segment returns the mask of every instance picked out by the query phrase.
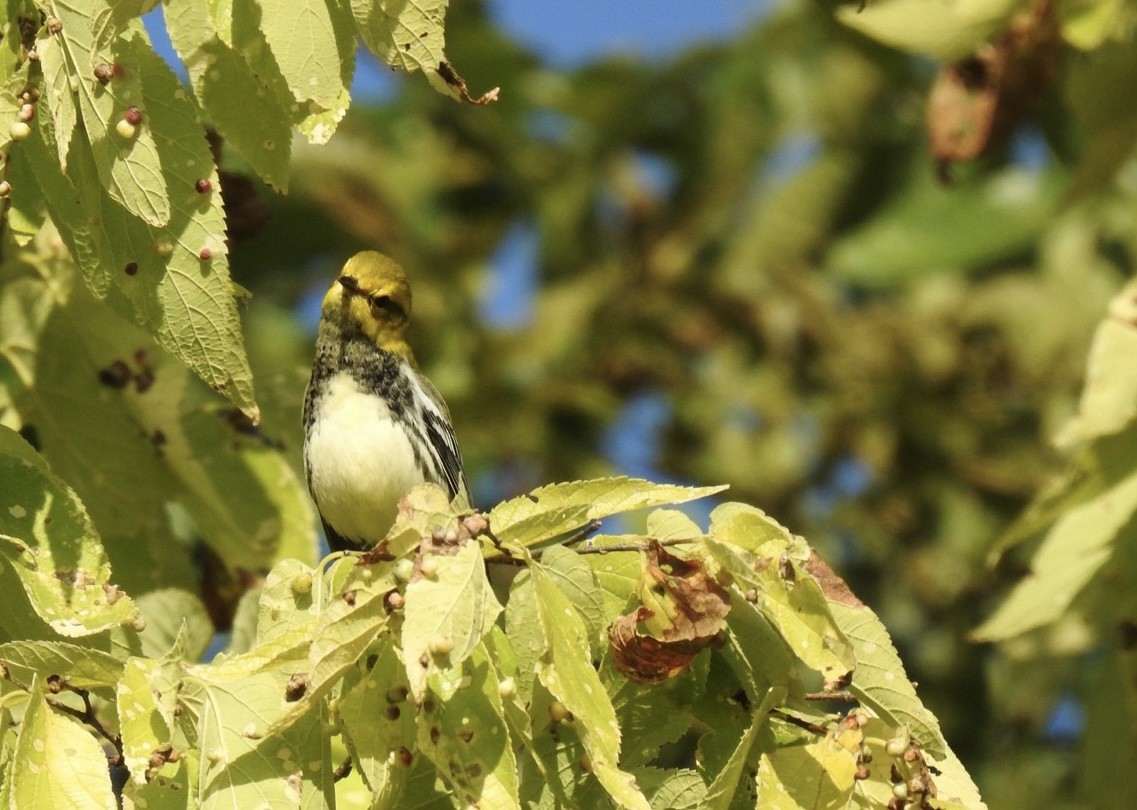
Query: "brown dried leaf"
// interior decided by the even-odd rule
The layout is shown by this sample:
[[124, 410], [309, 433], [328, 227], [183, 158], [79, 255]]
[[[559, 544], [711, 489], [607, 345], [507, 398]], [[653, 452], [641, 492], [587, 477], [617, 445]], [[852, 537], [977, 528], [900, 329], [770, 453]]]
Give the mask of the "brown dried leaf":
[[[707, 575], [700, 562], [677, 557], [669, 553], [657, 542], [652, 541], [644, 563], [640, 584], [641, 598], [647, 603], [632, 613], [618, 617], [609, 627], [609, 637], [615, 665], [622, 674], [637, 683], [658, 683], [678, 675], [702, 649], [718, 643], [719, 635], [730, 608], [729, 593], [716, 581]], [[641, 623], [645, 624], [646, 633], [638, 630]]]
[[950, 163], [977, 158], [1014, 127], [1042, 90], [1056, 75], [1057, 58], [1062, 44], [1051, 0], [1042, 0], [1014, 17], [1004, 35], [978, 49], [973, 55], [941, 69], [929, 93], [926, 117], [931, 152], [945, 177]]
[[836, 574], [816, 552], [811, 549], [810, 555], [804, 563], [804, 568], [818, 583], [827, 600], [852, 607], [863, 607], [863, 602], [857, 598], [842, 578]]

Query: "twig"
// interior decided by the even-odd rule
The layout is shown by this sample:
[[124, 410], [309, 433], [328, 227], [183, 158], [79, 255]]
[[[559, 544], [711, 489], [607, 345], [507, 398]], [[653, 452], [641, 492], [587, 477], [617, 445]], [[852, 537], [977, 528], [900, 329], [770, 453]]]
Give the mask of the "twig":
[[791, 724], [817, 735], [822, 736], [828, 734], [829, 730], [825, 727], [797, 717], [775, 708], [770, 711], [771, 715]]
[[585, 540], [597, 532], [602, 525], [600, 520], [594, 519], [588, 521], [585, 525], [563, 542], [561, 545], [566, 546], [572, 546]]
[[333, 773], [333, 781], [336, 782], [340, 781], [348, 776], [352, 770], [352, 759], [349, 754], [336, 768]]
[[109, 763], [113, 766], [123, 765], [124, 759], [123, 745], [120, 735], [112, 734], [97, 717], [91, 702], [88, 690], [72, 686], [65, 679], [53, 675], [48, 678], [49, 691], [55, 692], [62, 691], [69, 691], [75, 694], [83, 701], [84, 709], [79, 710], [60, 702], [47, 698], [47, 702], [54, 708], [85, 723], [106, 740], [114, 747], [116, 755], [107, 757]]
[[[599, 546], [590, 546], [576, 550], [578, 554], [585, 554], [589, 553], [602, 554], [613, 552], [645, 551], [649, 548], [649, 543], [621, 543]], [[697, 542], [692, 538], [673, 538], [653, 541], [662, 546], [675, 546]]]

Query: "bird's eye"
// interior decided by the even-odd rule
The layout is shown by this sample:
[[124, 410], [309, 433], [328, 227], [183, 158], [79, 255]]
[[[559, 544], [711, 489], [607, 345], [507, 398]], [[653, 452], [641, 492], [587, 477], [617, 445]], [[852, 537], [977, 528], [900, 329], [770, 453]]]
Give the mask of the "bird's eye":
[[383, 312], [390, 316], [397, 317], [401, 317], [405, 316], [403, 308], [388, 295], [382, 295], [376, 294], [369, 297], [369, 302], [373, 310]]

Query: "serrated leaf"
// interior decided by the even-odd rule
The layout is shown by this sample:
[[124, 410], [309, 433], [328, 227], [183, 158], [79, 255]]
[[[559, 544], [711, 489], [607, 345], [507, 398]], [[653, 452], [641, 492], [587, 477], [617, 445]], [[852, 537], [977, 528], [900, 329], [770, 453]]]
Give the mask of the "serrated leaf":
[[225, 37], [225, 28], [217, 25], [207, 5], [193, 0], [169, 0], [164, 5], [167, 28], [174, 46], [186, 67], [195, 94], [207, 117], [233, 146], [244, 156], [263, 179], [280, 192], [288, 189], [292, 118], [289, 109], [281, 103], [264, 77], [254, 72], [244, 58], [233, 47], [231, 32]]
[[[668, 772], [657, 786], [649, 789], [644, 786], [653, 810], [700, 810], [706, 806], [707, 787], [701, 776], [694, 770], [678, 770]], [[641, 770], [636, 772], [638, 781], [642, 784], [646, 782]]]
[[98, 536], [78, 497], [60, 480], [53, 475], [42, 458], [17, 433], [0, 425], [0, 479], [6, 482], [0, 496], [0, 559], [16, 573], [37, 614], [57, 632], [66, 636], [84, 636], [121, 624], [136, 616], [135, 604], [112, 584], [109, 563]]
[[500, 539], [531, 546], [582, 526], [585, 522], [628, 511], [667, 504], [681, 503], [712, 495], [725, 490], [726, 486], [697, 488], [654, 483], [640, 479], [616, 477], [549, 485], [522, 496], [501, 503], [489, 513], [491, 528]]
[[137, 604], [147, 624], [140, 633], [143, 655], [152, 658], [163, 657], [174, 645], [183, 651], [183, 660], [198, 661], [212, 640], [215, 630], [202, 602], [195, 594], [180, 589], [168, 588], [145, 593], [137, 599]]
[[857, 663], [856, 675], [848, 689], [866, 706], [870, 708], [883, 720], [895, 729], [906, 726], [925, 752], [936, 758], [943, 759], [947, 753], [947, 746], [937, 720], [921, 703], [884, 626], [873, 612], [866, 606], [854, 606], [831, 601], [830, 608], [841, 629], [854, 645]]
[[[852, 672], [855, 662], [852, 649], [833, 619], [826, 601], [816, 581], [807, 573], [798, 569], [796, 561], [789, 559], [790, 546], [773, 544], [767, 551], [780, 552], [783, 556], [768, 557], [746, 549], [750, 542], [746, 537], [756, 521], [744, 519], [712, 523], [711, 536], [706, 539], [706, 546], [715, 559], [735, 580], [740, 589], [753, 589], [757, 595], [757, 607], [782, 636], [793, 652], [808, 666], [820, 672], [828, 683], [841, 681]], [[783, 570], [788, 565], [793, 572], [792, 578], [785, 577]]]
[[480, 548], [477, 542], [465, 542], [454, 555], [432, 554], [430, 559], [437, 561], [436, 575], [422, 577], [410, 583], [406, 588], [402, 640], [403, 657], [412, 691], [417, 699], [423, 695], [427, 677], [431, 672], [456, 667], [475, 649], [502, 610], [489, 585]]
[[74, 130], [78, 119], [78, 113], [76, 92], [71, 88], [69, 67], [59, 38], [49, 36], [38, 40], [36, 46], [43, 72], [44, 87], [41, 98], [52, 118], [53, 124], [51, 136], [55, 144], [61, 169], [66, 172], [68, 155]]
[[129, 781], [122, 790], [122, 810], [197, 810], [197, 790], [194, 781], [198, 764], [195, 751], [182, 752], [178, 762], [165, 764], [158, 772], [156, 778], [144, 784]]
[[771, 687], [765, 694], [761, 703], [752, 714], [750, 724], [722, 769], [714, 777], [707, 790], [705, 807], [709, 810], [725, 810], [730, 806], [741, 780], [754, 743], [771, 710], [785, 699], [786, 691], [783, 687]]
[[1087, 361], [1086, 382], [1082, 392], [1078, 415], [1065, 426], [1055, 441], [1061, 446], [1068, 446], [1118, 432], [1137, 419], [1137, 375], [1132, 375], [1132, 358], [1137, 355], [1137, 284], [1131, 283], [1110, 303], [1110, 315], [1097, 327]]
[[581, 555], [563, 546], [553, 546], [544, 551], [541, 558], [541, 564], [584, 619], [589, 632], [590, 644], [597, 645], [602, 640], [606, 623], [604, 611], [604, 602], [601, 589], [591, 567]]
[[359, 662], [367, 651], [388, 628], [388, 612], [384, 603], [385, 593], [394, 588], [394, 580], [390, 574], [385, 578], [372, 578], [364, 582], [360, 571], [358, 583], [348, 582], [348, 593], [352, 594], [351, 598], [333, 599], [315, 623], [312, 642], [308, 652], [307, 666], [294, 672], [292, 678], [303, 677], [304, 686], [300, 697], [286, 696], [285, 700], [291, 703], [287, 711], [275, 721], [269, 732], [274, 733], [294, 722], [307, 711], [308, 705], [323, 698], [342, 680], [343, 676]]
[[1133, 516], [1137, 511], [1137, 476], [1134, 450], [1137, 427], [1136, 423], [1120, 433], [1102, 438], [1095, 443], [1094, 456], [1105, 486], [1099, 493], [1065, 510], [1048, 531], [1030, 562], [1030, 573], [1018, 582], [993, 615], [972, 633], [974, 638], [985, 640], [1004, 640], [1050, 624], [1065, 613], [1078, 595], [1110, 559], [1119, 539], [1131, 537]]
[[339, 6], [323, 0], [257, 0], [261, 10], [260, 19], [265, 38], [296, 101], [303, 103], [312, 101], [324, 109], [332, 108], [339, 100], [343, 88], [333, 13], [339, 13]]
[[[162, 168], [151, 122], [145, 119], [135, 129], [134, 138], [124, 138], [116, 132], [116, 125], [130, 106], [147, 110], [142, 89], [143, 71], [148, 67], [140, 57], [141, 50], [109, 35], [100, 43], [94, 34], [98, 4], [91, 2], [67, 2], [48, 0], [48, 8], [62, 23], [62, 30], [55, 36], [60, 44], [67, 73], [81, 79], [66, 90], [77, 94], [79, 114], [88, 139], [82, 142], [89, 148], [101, 185], [115, 202], [150, 226], [161, 227], [169, 223], [172, 211], [171, 201], [162, 178]], [[123, 66], [113, 81], [105, 85], [90, 78], [97, 64]]]
[[760, 805], [778, 810], [834, 810], [847, 807], [853, 791], [857, 766], [856, 757], [850, 749], [829, 734], [820, 740], [801, 746], [784, 747], [761, 755], [758, 772], [758, 794]]
[[852, 2], [837, 8], [837, 18], [846, 25], [887, 44], [914, 52], [932, 55], [948, 61], [962, 58], [982, 44], [1007, 22], [1014, 12], [1025, 4], [1024, 0], [963, 0], [931, 6], [918, 0], [882, 0], [862, 6]]
[[517, 766], [499, 691], [500, 679], [483, 645], [478, 644], [461, 666], [447, 672], [432, 672], [427, 679], [427, 699], [418, 716], [418, 749], [433, 761], [441, 776], [455, 794], [468, 802], [473, 801], [495, 808], [519, 808]]
[[157, 658], [131, 657], [127, 662], [116, 691], [120, 735], [122, 740], [124, 760], [134, 782], [140, 785], [150, 780], [151, 756], [172, 746], [178, 685], [181, 676], [180, 665], [186, 658], [188, 633], [184, 624], [166, 653]]
[[13, 641], [0, 645], [0, 658], [13, 678], [25, 683], [30, 682], [35, 674], [45, 678], [51, 675], [57, 675], [63, 678], [72, 686], [82, 689], [100, 689], [114, 686], [122, 675], [124, 662], [105, 652], [64, 642], [50, 641]]
[[67, 807], [76, 810], [115, 810], [116, 804], [111, 788], [106, 756], [91, 732], [77, 722], [50, 709], [43, 691], [42, 683], [37, 677], [31, 684], [31, 696], [25, 710], [19, 736], [16, 743], [13, 761], [21, 764], [11, 772], [11, 799], [13, 808]]
[[286, 808], [332, 806], [332, 771], [328, 738], [322, 728], [323, 706], [317, 703], [309, 713], [281, 733], [269, 735], [265, 733], [279, 713], [287, 675], [278, 671], [265, 671], [222, 685], [206, 684], [201, 712], [200, 747], [202, 754], [199, 776], [202, 809], [246, 807]]
[[169, 223], [160, 229], [146, 225], [106, 196], [88, 148], [87, 136], [81, 128], [74, 134], [66, 177], [42, 133], [51, 126], [46, 117], [20, 145], [19, 156], [29, 164], [52, 217], [93, 294], [154, 335], [161, 344], [256, 421], [258, 417], [226, 256], [224, 216], [219, 191], [204, 196], [195, 190], [196, 179], [209, 179], [214, 190], [219, 187], [211, 156], [193, 104], [167, 65], [139, 38], [129, 42], [143, 72], [142, 93], [159, 152], [166, 156], [161, 183], [170, 190], [172, 213]]
[[539, 618], [545, 641], [545, 654], [538, 663], [538, 677], [543, 686], [562, 703], [576, 718], [582, 741], [589, 755], [592, 771], [608, 793], [620, 806], [647, 809], [649, 805], [630, 775], [619, 769], [620, 733], [613, 706], [592, 664], [587, 629], [583, 621], [547, 572], [538, 564], [531, 564], [529, 569], [533, 578]]
[[374, 806], [396, 807], [409, 776], [409, 769], [398, 760], [403, 748], [409, 756], [415, 747], [416, 725], [414, 705], [404, 697], [409, 691], [405, 669], [392, 642], [381, 646], [364, 677], [342, 696], [339, 707], [339, 721], [344, 730], [346, 743], [359, 770], [372, 793]]

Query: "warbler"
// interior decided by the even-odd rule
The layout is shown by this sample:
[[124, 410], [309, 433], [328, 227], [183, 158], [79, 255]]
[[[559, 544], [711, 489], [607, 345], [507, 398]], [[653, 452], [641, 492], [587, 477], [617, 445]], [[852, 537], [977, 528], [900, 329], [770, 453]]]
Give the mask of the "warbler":
[[411, 291], [406, 273], [393, 260], [375, 251], [364, 251], [350, 258], [323, 299], [312, 371], [303, 406], [304, 445], [303, 454], [307, 483], [321, 518], [330, 547], [339, 551], [369, 547], [383, 539], [396, 518], [398, 500], [417, 484], [430, 481], [443, 487], [452, 499], [460, 494], [468, 501], [469, 497], [459, 446], [443, 398], [421, 372], [406, 338], [411, 314]]

